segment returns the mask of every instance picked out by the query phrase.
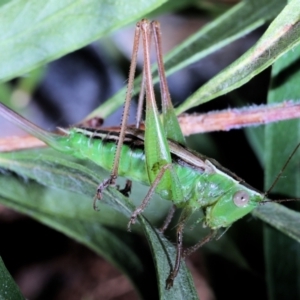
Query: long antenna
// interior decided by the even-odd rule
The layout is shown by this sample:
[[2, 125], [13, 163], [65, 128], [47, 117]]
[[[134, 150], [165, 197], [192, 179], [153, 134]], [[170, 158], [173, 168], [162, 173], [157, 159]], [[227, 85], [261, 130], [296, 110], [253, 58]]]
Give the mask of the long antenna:
[[[277, 183], [282, 174], [285, 170], [292, 158], [295, 154], [300, 146], [300, 143], [297, 144], [297, 145], [291, 153], [285, 163], [276, 177], [274, 181], [270, 187], [264, 194], [265, 197], [267, 197], [267, 196], [271, 191]], [[296, 200], [300, 200], [300, 199], [282, 199], [275, 202], [284, 202]], [[263, 201], [266, 202], [272, 202], [270, 201]]]

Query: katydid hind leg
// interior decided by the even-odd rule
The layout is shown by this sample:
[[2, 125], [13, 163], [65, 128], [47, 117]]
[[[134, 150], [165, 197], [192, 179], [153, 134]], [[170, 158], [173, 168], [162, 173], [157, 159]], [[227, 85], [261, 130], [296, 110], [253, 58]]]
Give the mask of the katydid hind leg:
[[[153, 86], [150, 62], [150, 50], [151, 34], [152, 28], [148, 21], [144, 20], [141, 23], [141, 32], [143, 44], [144, 60], [144, 71], [145, 81], [146, 97], [145, 144], [145, 150], [147, 169], [150, 183], [153, 183], [159, 172], [164, 166], [172, 163], [172, 160], [167, 138], [163, 129], [157, 107]], [[177, 175], [170, 170], [170, 172], [166, 172], [159, 182], [158, 190], [163, 189], [169, 191], [172, 195], [172, 199], [174, 202], [183, 200], [182, 190], [178, 188], [178, 182]]]
[[138, 102], [138, 105], [136, 117], [136, 128], [140, 128], [140, 127], [142, 120], [142, 114], [144, 102], [145, 94], [145, 69], [143, 68], [142, 74], [142, 78], [140, 90]]
[[171, 158], [169, 148], [167, 143], [167, 139], [163, 130], [161, 122], [159, 115], [154, 92], [153, 85], [150, 62], [150, 45], [151, 29], [150, 25], [148, 21], [144, 20], [141, 27], [142, 33], [143, 48], [144, 60], [144, 71], [146, 90], [146, 99], [145, 142], [145, 151], [146, 155], [147, 169], [149, 174], [150, 182], [153, 181], [159, 171], [153, 171], [153, 166], [157, 165], [162, 166], [160, 165], [171, 163]]
[[161, 31], [159, 22], [155, 21], [151, 22], [151, 26], [153, 34], [157, 60], [159, 77], [160, 77], [160, 85], [162, 101], [162, 113], [163, 127], [167, 138], [176, 142], [182, 145], [186, 145], [185, 139], [183, 135], [176, 115], [173, 107], [167, 82], [165, 72], [163, 60], [162, 50]]

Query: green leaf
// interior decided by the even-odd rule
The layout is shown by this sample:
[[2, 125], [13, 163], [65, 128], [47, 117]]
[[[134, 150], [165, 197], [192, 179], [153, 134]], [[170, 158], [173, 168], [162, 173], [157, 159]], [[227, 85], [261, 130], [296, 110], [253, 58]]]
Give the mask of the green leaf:
[[[86, 245], [97, 253], [103, 256], [109, 261], [127, 274], [135, 285], [139, 288], [141, 278], [143, 278], [143, 263], [138, 256], [126, 242], [125, 236], [130, 237], [129, 233], [118, 236], [103, 224], [125, 229], [130, 216], [135, 207], [129, 199], [124, 197], [114, 189], [105, 190], [103, 198], [99, 204], [100, 213], [92, 210], [92, 202], [98, 183], [109, 175], [93, 164], [89, 164], [87, 168], [71, 160], [68, 156], [58, 155], [56, 151], [44, 150], [0, 153], [0, 167], [4, 169], [4, 173], [1, 177], [0, 184], [0, 203], [24, 213]], [[165, 290], [165, 281], [175, 258], [175, 248], [141, 215], [139, 227], [143, 229], [153, 252], [154, 260], [158, 275], [158, 285], [161, 299], [197, 299], [197, 294], [188, 271], [183, 263], [180, 273], [173, 287], [170, 291]], [[164, 201], [154, 199], [148, 210], [157, 218], [161, 219], [168, 206]], [[17, 179], [7, 171], [13, 171], [25, 179]], [[46, 186], [42, 186], [36, 182], [41, 183]], [[137, 229], [136, 225], [131, 229]]]
[[[240, 37], [264, 24], [276, 16], [285, 5], [286, 1], [270, 0], [247, 0], [238, 4], [216, 19], [212, 21], [188, 38], [182, 43], [167, 54], [164, 58], [164, 62], [167, 76], [179, 70], [203, 58], [227, 45]], [[89, 118], [96, 116], [101, 116], [104, 118], [111, 114], [115, 110], [122, 105], [125, 98], [126, 86], [97, 109], [90, 114]], [[154, 83], [158, 83], [157, 68], [155, 64], [152, 69], [154, 74], [153, 79]], [[140, 75], [135, 81], [135, 86], [140, 86], [141, 80]]]
[[285, 1], [265, 0], [252, 0], [248, 1], [242, 1], [226, 12], [215, 20], [210, 22], [165, 56], [164, 60], [168, 75], [173, 73], [189, 65], [218, 50], [252, 31], [275, 17], [285, 5]]
[[[142, 263], [137, 255], [126, 243], [126, 234], [118, 236], [110, 229], [102, 225], [99, 213], [93, 211], [91, 204], [86, 197], [58, 189], [50, 189], [40, 185], [33, 181], [26, 180], [28, 184], [24, 184], [24, 179], [18, 179], [13, 176], [5, 175], [1, 175], [0, 185], [1, 191], [0, 202], [6, 206], [26, 214], [35, 219], [65, 234], [75, 240], [85, 245], [109, 261], [128, 275], [134, 283], [136, 282], [143, 272]], [[101, 209], [103, 215], [115, 219], [122, 217], [109, 209], [103, 205]], [[133, 267], [137, 272], [131, 272]]]
[[174, 286], [170, 290], [166, 290], [165, 287], [166, 278], [168, 277], [171, 264], [173, 267], [175, 262], [174, 259], [176, 256], [176, 251], [173, 245], [161, 234], [157, 230], [153, 230], [152, 226], [148, 222], [146, 219], [141, 218], [141, 220], [144, 225], [144, 230], [150, 244], [152, 252], [154, 258], [157, 271], [159, 286], [160, 299], [198, 299], [197, 293], [194, 287], [193, 280], [188, 270], [185, 265], [181, 265], [179, 273], [174, 282]]
[[10, 79], [30, 71], [41, 65], [82, 47], [119, 28], [133, 21], [138, 19], [159, 6], [167, 0], [146, 0], [134, 1], [134, 6], [130, 1], [90, 0], [51, 0], [45, 1], [33, 0], [29, 1], [25, 0], [15, 0], [0, 6], [0, 26], [1, 30], [0, 39], [0, 45], [1, 49], [0, 58], [0, 80], [2, 81]]
[[[270, 299], [282, 299], [286, 297], [290, 299], [299, 299], [300, 295], [299, 284], [298, 279], [300, 275], [300, 263], [299, 224], [300, 220], [299, 213], [290, 212], [285, 208], [285, 215], [280, 217], [280, 226], [284, 226], [286, 235], [293, 237], [297, 235], [297, 242], [265, 225], [264, 231], [265, 255], [268, 288]], [[299, 130], [300, 124], [300, 120], [293, 120], [276, 124], [268, 125], [265, 131], [265, 155], [266, 167], [265, 188], [269, 188], [277, 175], [295, 147], [300, 140], [300, 134]], [[300, 99], [300, 93], [299, 89], [300, 71], [298, 67], [300, 55], [300, 47], [298, 46], [279, 59], [273, 66], [271, 88], [268, 97], [268, 103], [274, 103], [279, 102], [284, 99]], [[300, 197], [300, 191], [299, 184], [300, 175], [299, 164], [300, 154], [298, 150], [288, 165], [285, 171], [272, 191], [284, 195], [284, 198], [293, 197]], [[277, 212], [274, 212], [274, 219], [279, 219]], [[291, 0], [290, 5], [296, 2]], [[298, 15], [299, 13], [299, 1], [298, 3]], [[282, 207], [280, 214], [284, 211]], [[290, 23], [286, 23], [288, 28]], [[296, 206], [299, 208], [299, 202]]]
[[263, 168], [264, 164], [264, 128], [260, 126], [261, 127], [250, 127], [244, 128], [244, 131], [249, 142], [249, 143], [251, 146], [256, 155], [256, 156], [260, 163]]
[[[282, 232], [284, 235], [288, 236], [298, 243], [300, 242], [300, 213], [285, 207], [276, 203], [267, 203], [261, 205], [253, 211], [253, 215], [259, 218], [268, 224]], [[272, 249], [274, 244], [270, 242], [271, 247]]]
[[300, 5], [298, 0], [293, 0], [287, 5], [271, 24], [265, 33], [257, 43], [241, 57], [209, 81], [199, 89], [182, 104], [177, 108], [176, 113], [179, 114], [191, 108], [204, 103], [219, 96], [223, 95], [239, 87], [264, 70], [276, 61], [279, 57], [298, 44], [300, 40]]
[[[0, 166], [7, 170], [15, 172], [26, 178], [30, 178], [43, 185], [73, 192], [80, 194], [82, 198], [88, 201], [88, 207], [74, 206], [70, 209], [71, 204], [67, 202], [65, 212], [69, 215], [75, 217], [80, 214], [84, 217], [86, 213], [89, 220], [95, 213], [91, 209], [92, 203], [98, 184], [108, 177], [109, 173], [93, 163], [78, 161], [69, 156], [50, 149], [36, 149], [38, 150], [23, 151], [8, 153], [0, 153]], [[158, 221], [161, 222], [165, 214], [168, 210], [170, 203], [154, 196], [149, 206], [148, 211], [159, 210], [151, 214], [151, 218], [154, 223]], [[122, 201], [115, 200], [111, 201], [112, 195], [105, 189], [103, 199], [96, 204], [103, 210], [102, 204], [108, 204], [114, 209], [129, 217], [128, 210], [123, 208]], [[134, 202], [136, 206], [145, 195], [148, 188], [137, 183], [133, 188]], [[101, 217], [101, 222], [110, 225], [119, 224], [124, 228], [129, 218], [114, 220], [110, 215], [107, 219], [105, 215]], [[87, 210], [84, 215], [80, 213], [82, 209]], [[6, 188], [1, 193], [5, 195]], [[31, 202], [34, 208], [36, 204]], [[55, 209], [50, 206], [50, 210]]]
[[23, 300], [25, 299], [22, 295], [18, 287], [7, 270], [2, 259], [0, 258], [0, 300], [6, 300], [10, 299], [17, 300]]

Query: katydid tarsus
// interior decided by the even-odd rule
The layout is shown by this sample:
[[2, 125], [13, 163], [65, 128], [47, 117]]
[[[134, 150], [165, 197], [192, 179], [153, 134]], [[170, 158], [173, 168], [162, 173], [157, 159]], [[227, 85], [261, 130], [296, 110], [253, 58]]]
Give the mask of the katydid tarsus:
[[[164, 70], [161, 51], [161, 37], [158, 23], [142, 20], [137, 25], [134, 40], [134, 44], [124, 111], [121, 129], [116, 131], [103, 129], [99, 130], [83, 128], [60, 129], [61, 134], [51, 133], [41, 129], [0, 103], [0, 114], [26, 131], [59, 151], [69, 153], [79, 158], [91, 160], [111, 172], [111, 176], [99, 185], [96, 197], [101, 198], [104, 189], [115, 184], [118, 176], [124, 177], [130, 180], [139, 181], [151, 187], [141, 204], [132, 214], [128, 227], [136, 221], [137, 216], [143, 212], [153, 193], [157, 193], [163, 198], [172, 201], [174, 206], [182, 209], [182, 213], [177, 226], [177, 253], [174, 266], [171, 266], [170, 274], [166, 281], [166, 289], [171, 287], [179, 271], [181, 260], [214, 237], [218, 229], [229, 226], [236, 221], [249, 213], [263, 201], [266, 195], [254, 189], [237, 176], [221, 166], [214, 160], [187, 149], [171, 102]], [[139, 112], [136, 128], [127, 127], [127, 119], [133, 86], [136, 64], [136, 60], [140, 37], [142, 41], [144, 57], [143, 77], [140, 101], [146, 96], [145, 132], [139, 129], [141, 108]], [[191, 215], [198, 210], [204, 211], [203, 224], [212, 231], [194, 246], [183, 251], [182, 244], [184, 227], [186, 222]], [[149, 55], [151, 39], [153, 38], [156, 50], [161, 87], [162, 103], [162, 116], [159, 115], [153, 89]], [[166, 228], [172, 216], [172, 210], [162, 227]], [[124, 189], [128, 192], [130, 184]]]

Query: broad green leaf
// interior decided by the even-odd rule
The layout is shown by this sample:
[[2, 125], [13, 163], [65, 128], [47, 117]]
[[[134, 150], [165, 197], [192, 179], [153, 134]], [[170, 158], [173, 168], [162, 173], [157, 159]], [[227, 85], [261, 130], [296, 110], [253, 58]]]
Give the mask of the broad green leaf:
[[[264, 230], [266, 268], [268, 288], [270, 299], [299, 299], [300, 295], [299, 284], [298, 279], [300, 275], [300, 261], [299, 226], [300, 220], [299, 213], [291, 212], [287, 212], [285, 215], [280, 217], [280, 224], [285, 226], [285, 234], [291, 237], [298, 236], [298, 243], [282, 234], [273, 230], [266, 226]], [[277, 175], [288, 158], [290, 154], [300, 140], [300, 120], [293, 120], [276, 124], [268, 125], [265, 132], [265, 156], [266, 166], [265, 189], [269, 188]], [[298, 46], [279, 59], [274, 65], [272, 71], [272, 75], [271, 88], [268, 97], [268, 103], [274, 103], [279, 102], [285, 99], [300, 99], [300, 93], [299, 89], [300, 71], [298, 66], [300, 55], [300, 47]], [[300, 174], [299, 167], [300, 153], [297, 151], [272, 191], [288, 197], [296, 198], [300, 196], [300, 190], [299, 186]], [[277, 213], [274, 212], [274, 219], [278, 219]], [[299, 203], [294, 203], [299, 208]], [[298, 3], [298, 15], [299, 13], [299, 5]], [[289, 3], [295, 3], [295, 0]], [[288, 29], [289, 23], [286, 24]]]
[[189, 272], [184, 264], [182, 265], [178, 275], [175, 280], [173, 288], [169, 290], [165, 290], [165, 281], [169, 274], [171, 264], [174, 265], [174, 259], [176, 256], [176, 252], [174, 246], [161, 234], [157, 230], [153, 230], [152, 226], [150, 225], [146, 219], [141, 218], [141, 220], [144, 225], [144, 230], [150, 244], [154, 259], [158, 277], [159, 287], [160, 299], [198, 299], [197, 293], [194, 288], [193, 280]]
[[[106, 190], [103, 198], [99, 204], [100, 213], [92, 210], [92, 200], [98, 184], [108, 174], [101, 172], [100, 168], [93, 166], [85, 167], [75, 162], [71, 161], [69, 157], [60, 156], [54, 151], [30, 151], [0, 154], [0, 167], [6, 170], [0, 181], [0, 202], [19, 211], [27, 214], [45, 224], [62, 232], [92, 249], [102, 255], [128, 275], [137, 287], [143, 272], [143, 263], [125, 242], [123, 237], [117, 236], [102, 224], [125, 229], [130, 216], [135, 206], [130, 200], [124, 197], [114, 189]], [[175, 259], [175, 251], [173, 246], [162, 237], [144, 217], [140, 217], [140, 226], [144, 231], [153, 251], [154, 259], [158, 274], [158, 283], [161, 299], [188, 299], [191, 295], [193, 300], [197, 298], [191, 277], [183, 263], [179, 276], [174, 284], [174, 288], [169, 291], [165, 291], [165, 282], [171, 266]], [[154, 200], [149, 209], [157, 218], [163, 212], [167, 210], [167, 206]], [[17, 179], [8, 173], [8, 170], [15, 172], [23, 177]], [[34, 181], [42, 182], [46, 187], [42, 186]], [[155, 209], [151, 208], [156, 203]], [[137, 229], [135, 224], [132, 229]], [[132, 273], [132, 269], [138, 270]], [[130, 236], [129, 232], [126, 236]]]
[[[17, 179], [11, 175], [6, 174], [1, 176], [0, 185], [1, 190], [0, 197], [0, 202], [4, 205], [26, 214], [35, 219], [65, 234], [75, 240], [80, 242], [104, 257], [130, 277], [133, 283], [137, 282], [143, 271], [142, 263], [137, 255], [126, 243], [127, 233], [123, 233], [122, 236], [118, 236], [108, 228], [102, 225], [101, 215], [93, 210], [87, 197], [81, 196], [66, 191], [47, 188], [27, 179], [27, 184], [24, 184], [24, 179], [21, 178]], [[116, 220], [122, 216], [118, 215], [114, 212], [102, 206], [102, 215], [108, 214], [111, 218]], [[133, 267], [137, 272], [131, 272]]]
[[[256, 209], [254, 210], [252, 214], [268, 224], [282, 232], [285, 235], [291, 238], [296, 242], [300, 243], [300, 213], [285, 207], [276, 203], [267, 203], [261, 205]], [[272, 243], [269, 244], [273, 247]]]
[[14, 0], [1, 0], [0, 2], [0, 6], [2, 6]]
[[18, 287], [7, 270], [2, 259], [0, 258], [0, 300], [6, 300], [10, 299], [17, 300], [23, 300], [25, 299], [22, 295]]
[[0, 26], [1, 30], [0, 39], [0, 45], [1, 49], [0, 58], [0, 80], [3, 81], [19, 76], [34, 69], [39, 66], [82, 47], [119, 28], [129, 23], [142, 17], [165, 2], [167, 0], [146, 0], [134, 1], [134, 6], [132, 1], [88, 0], [51, 0], [45, 1], [33, 0], [29, 1], [25, 0], [14, 0], [0, 6]]
[[191, 108], [204, 103], [212, 99], [225, 94], [241, 86], [275, 62], [279, 57], [298, 44], [300, 40], [300, 4], [298, 0], [293, 0], [287, 5], [271, 24], [265, 33], [257, 43], [241, 57], [201, 87], [181, 105], [176, 109], [177, 115]]
[[[264, 24], [276, 16], [284, 6], [287, 1], [281, 0], [245, 0], [238, 4], [215, 20], [209, 23], [187, 39], [182, 43], [167, 54], [164, 58], [164, 62], [167, 76], [179, 70], [187, 66], [220, 49], [226, 45]], [[125, 98], [126, 86], [97, 109], [90, 114], [89, 118], [99, 115], [105, 118], [122, 105]], [[157, 68], [155, 64], [152, 69], [154, 73], [153, 82], [158, 83]], [[140, 86], [141, 77], [138, 77], [135, 82], [135, 86]]]
[[[80, 214], [82, 219], [87, 214], [86, 219], [95, 218], [95, 212], [91, 209], [93, 200], [98, 184], [109, 176], [109, 173], [93, 163], [77, 161], [71, 157], [50, 149], [36, 149], [38, 150], [23, 151], [8, 153], [0, 153], [0, 166], [7, 170], [15, 172], [27, 178], [33, 179], [43, 185], [70, 191], [84, 196], [84, 199], [88, 201], [88, 207], [75, 206], [70, 209], [65, 210], [66, 215], [76, 217]], [[170, 204], [168, 201], [164, 201], [159, 198], [154, 196], [147, 210], [151, 213], [151, 218], [154, 223], [162, 220]], [[128, 214], [128, 210], [124, 208], [120, 201], [110, 201], [111, 196], [105, 189], [103, 199], [96, 203], [102, 211], [102, 204], [109, 204], [114, 210], [118, 210], [123, 214]], [[148, 188], [139, 184], [133, 186], [134, 205], [138, 205], [145, 195]], [[111, 216], [107, 217], [104, 213], [101, 217], [101, 222], [108, 225], [120, 224], [121, 228], [125, 228], [129, 215], [123, 219], [114, 220]], [[80, 212], [83, 208], [85, 211], [84, 215]], [[35, 203], [32, 202], [29, 204], [35, 206]], [[72, 204], [66, 203], [67, 207]], [[50, 210], [55, 209], [50, 206]], [[5, 188], [2, 192], [5, 193]], [[155, 212], [155, 207], [158, 210]], [[119, 183], [122, 185], [122, 181]]]
[[264, 165], [264, 129], [261, 125], [260, 127], [249, 127], [244, 129], [244, 131], [251, 146], [256, 155], [256, 156], [259, 161], [261, 166], [263, 167]]
[[209, 23], [178, 46], [167, 55], [166, 55], [164, 60], [167, 71], [167, 75], [171, 74], [183, 68], [192, 63], [201, 59], [209, 54], [214, 52], [243, 36], [269, 21], [277, 15], [284, 6], [287, 1], [261, 0], [248, 0], [246, 1], [242, 1], [226, 12], [215, 20]]

